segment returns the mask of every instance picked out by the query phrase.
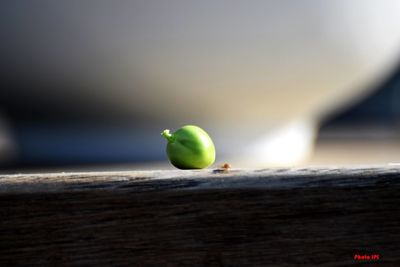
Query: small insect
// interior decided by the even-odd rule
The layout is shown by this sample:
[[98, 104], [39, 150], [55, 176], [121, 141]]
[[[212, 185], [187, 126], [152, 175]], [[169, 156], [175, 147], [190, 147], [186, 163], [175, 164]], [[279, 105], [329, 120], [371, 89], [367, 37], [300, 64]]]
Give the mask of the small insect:
[[214, 170], [213, 172], [216, 173], [227, 173], [231, 167], [231, 165], [229, 163], [225, 163], [221, 165], [220, 166], [219, 168]]
[[231, 168], [231, 165], [229, 163], [225, 163], [221, 165], [221, 169], [223, 169], [227, 171]]

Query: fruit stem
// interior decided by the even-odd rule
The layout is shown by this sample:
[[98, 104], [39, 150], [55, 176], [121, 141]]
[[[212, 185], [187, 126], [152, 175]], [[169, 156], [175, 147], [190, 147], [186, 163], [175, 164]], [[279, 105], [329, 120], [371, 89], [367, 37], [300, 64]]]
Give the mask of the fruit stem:
[[167, 142], [173, 142], [174, 138], [172, 134], [171, 134], [169, 129], [164, 130], [161, 134], [163, 136], [169, 141]]

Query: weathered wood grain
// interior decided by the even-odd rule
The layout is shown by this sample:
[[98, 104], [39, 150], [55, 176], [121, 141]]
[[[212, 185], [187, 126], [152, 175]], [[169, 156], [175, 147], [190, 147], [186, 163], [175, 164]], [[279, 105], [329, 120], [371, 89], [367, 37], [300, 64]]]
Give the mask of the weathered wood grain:
[[[333, 169], [282, 169], [217, 171], [213, 170], [189, 171], [152, 171], [10, 175], [0, 176], [0, 266], [343, 266], [367, 264], [381, 266], [400, 266], [400, 168], [371, 168]], [[354, 254], [380, 254], [380, 260], [362, 262], [353, 259]]]

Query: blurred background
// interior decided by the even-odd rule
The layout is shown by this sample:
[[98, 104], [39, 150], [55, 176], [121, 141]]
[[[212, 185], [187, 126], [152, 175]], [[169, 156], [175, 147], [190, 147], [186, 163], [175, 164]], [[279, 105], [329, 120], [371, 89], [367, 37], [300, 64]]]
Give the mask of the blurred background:
[[159, 134], [167, 128], [173, 131], [186, 124], [195, 124], [205, 129], [214, 140], [217, 151], [216, 165], [228, 162], [236, 168], [282, 166], [386, 164], [400, 162], [400, 2], [396, 0], [281, 1], [189, 0], [75, 1], [32, 1], [4, 0], [0, 5], [0, 173], [65, 170], [157, 169], [170, 168], [165, 155], [165, 141]]

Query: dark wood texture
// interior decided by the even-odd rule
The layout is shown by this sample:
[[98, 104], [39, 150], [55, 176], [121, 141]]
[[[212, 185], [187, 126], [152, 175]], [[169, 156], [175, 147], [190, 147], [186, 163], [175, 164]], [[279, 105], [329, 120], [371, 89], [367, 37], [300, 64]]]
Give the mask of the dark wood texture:
[[[189, 171], [161, 171], [4, 175], [0, 177], [0, 266], [327, 266], [373, 265], [378, 266], [400, 266], [400, 168], [354, 168], [350, 169], [282, 169], [217, 171], [213, 170]], [[355, 254], [379, 254], [380, 260], [360, 261], [352, 259]]]

